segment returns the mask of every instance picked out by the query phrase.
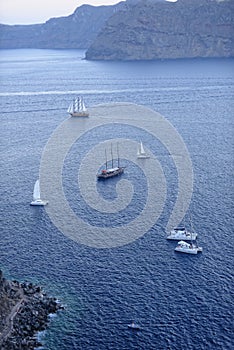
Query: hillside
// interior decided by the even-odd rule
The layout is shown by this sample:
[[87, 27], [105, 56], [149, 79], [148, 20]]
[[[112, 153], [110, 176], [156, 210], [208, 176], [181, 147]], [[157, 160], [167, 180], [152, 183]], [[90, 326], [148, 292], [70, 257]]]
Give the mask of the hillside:
[[96, 37], [108, 18], [124, 5], [124, 3], [120, 3], [112, 6], [102, 6], [96, 7], [88, 5], [84, 5], [77, 8], [73, 14], [67, 17], [53, 18], [42, 24], [28, 25], [6, 25], [0, 24], [0, 48], [3, 49], [28, 48], [39, 48], [62, 49], [66, 49], [70, 48], [75, 49], [87, 49]]
[[234, 56], [234, 45], [233, 41], [234, 25], [234, 0], [179, 0], [175, 3], [150, 0], [141, 0], [129, 8], [125, 8], [111, 16], [106, 24], [86, 53], [86, 58], [90, 60], [142, 60], [165, 59], [187, 58], [202, 57], [229, 57]]
[[78, 7], [72, 15], [65, 17], [53, 18], [42, 24], [28, 25], [6, 25], [0, 24], [0, 49], [30, 48], [61, 49], [88, 49], [86, 53], [86, 59], [91, 60], [145, 60], [205, 57], [234, 57], [234, 51], [234, 0], [179, 0], [174, 3], [163, 0], [129, 0], [110, 6], [96, 6], [85, 5]]

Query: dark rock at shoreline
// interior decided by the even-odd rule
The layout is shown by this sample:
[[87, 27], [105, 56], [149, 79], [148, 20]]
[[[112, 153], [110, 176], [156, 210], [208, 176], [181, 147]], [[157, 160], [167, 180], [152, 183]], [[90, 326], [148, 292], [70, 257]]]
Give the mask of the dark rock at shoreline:
[[48, 326], [49, 318], [48, 319], [49, 314], [55, 313], [62, 307], [55, 298], [47, 296], [42, 290], [40, 286], [33, 285], [32, 283], [20, 283], [16, 281], [9, 281], [4, 278], [1, 269], [0, 271], [0, 340], [0, 346], [1, 350], [8, 350], [31, 349], [41, 345], [37, 340], [36, 337], [37, 332], [45, 330]]

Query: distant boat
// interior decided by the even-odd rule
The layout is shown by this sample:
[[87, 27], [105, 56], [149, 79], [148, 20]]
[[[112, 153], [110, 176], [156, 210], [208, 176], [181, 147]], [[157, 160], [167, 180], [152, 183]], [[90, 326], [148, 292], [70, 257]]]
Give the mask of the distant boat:
[[143, 146], [142, 142], [141, 142], [138, 149], [137, 154], [137, 158], [143, 159], [150, 158], [150, 156], [146, 154], [146, 153]]
[[86, 108], [84, 101], [82, 97], [78, 97], [76, 98], [75, 98], [68, 108], [68, 110], [67, 110], [70, 115], [74, 117], [88, 117], [89, 115], [89, 113]]
[[196, 240], [197, 236], [197, 233], [188, 231], [185, 227], [177, 227], [170, 231], [170, 232], [167, 237], [168, 240], [185, 240], [183, 241], [192, 240]]
[[44, 206], [49, 202], [41, 200], [40, 195], [40, 186], [39, 181], [38, 179], [35, 183], [34, 187], [33, 196], [33, 200], [30, 204], [30, 205], [35, 206]]
[[140, 326], [134, 322], [130, 323], [132, 324], [128, 324], [128, 328], [135, 330], [140, 330]]
[[118, 146], [117, 144], [118, 162], [118, 166], [116, 167], [113, 166], [113, 158], [112, 145], [111, 147], [112, 163], [112, 167], [110, 168], [107, 167], [107, 155], [105, 150], [106, 160], [106, 168], [101, 171], [102, 172], [97, 174], [97, 179], [99, 180], [103, 180], [120, 175], [121, 174], [124, 172], [124, 167], [120, 167], [119, 162], [119, 155]]
[[192, 242], [190, 243], [183, 241], [179, 241], [177, 247], [176, 245], [175, 251], [183, 253], [192, 254], [197, 254], [198, 252], [202, 252], [202, 247], [197, 246], [197, 244]]

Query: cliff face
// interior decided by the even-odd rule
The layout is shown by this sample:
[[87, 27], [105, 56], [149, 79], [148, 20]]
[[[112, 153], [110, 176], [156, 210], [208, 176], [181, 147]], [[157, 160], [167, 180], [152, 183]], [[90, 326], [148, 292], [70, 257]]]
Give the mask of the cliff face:
[[124, 3], [120, 3], [112, 6], [101, 6], [97, 7], [86, 5], [77, 8], [73, 14], [67, 17], [53, 18], [43, 24], [29, 25], [0, 25], [0, 49], [21, 48], [49, 48], [53, 49], [80, 48], [88, 48], [96, 37], [108, 18], [113, 15], [116, 11], [124, 5]]
[[179, 0], [174, 3], [163, 0], [127, 0], [116, 5], [95, 7], [87, 5], [80, 6], [71, 16], [51, 19], [44, 24], [28, 25], [18, 25], [12, 26], [0, 24], [0, 49], [20, 48], [83, 49], [89, 48], [86, 54], [86, 58], [92, 60], [149, 60], [167, 58], [220, 57], [234, 57], [234, 0]]
[[142, 0], [120, 11], [110, 17], [105, 26], [95, 40], [86, 53], [86, 58], [92, 60], [149, 60], [161, 58], [169, 59], [182, 58], [207, 57], [229, 57], [234, 56], [234, 45], [233, 41], [234, 25], [234, 0], [179, 0], [175, 3], [150, 0]]

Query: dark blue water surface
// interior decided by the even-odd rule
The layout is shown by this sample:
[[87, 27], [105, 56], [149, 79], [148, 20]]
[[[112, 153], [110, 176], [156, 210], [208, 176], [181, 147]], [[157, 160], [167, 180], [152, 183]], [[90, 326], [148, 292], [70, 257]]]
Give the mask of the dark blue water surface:
[[[0, 56], [1, 82], [0, 90], [1, 104], [1, 227], [0, 266], [8, 277], [40, 283], [48, 293], [57, 296], [66, 305], [66, 309], [53, 318], [49, 329], [41, 336], [46, 350], [89, 350], [218, 349], [233, 349], [233, 256], [233, 127], [234, 105], [234, 59], [187, 60], [125, 63], [83, 61], [84, 51], [16, 50], [2, 51]], [[68, 116], [66, 111], [69, 103], [76, 94], [82, 94], [88, 106], [112, 102], [128, 102], [141, 104], [158, 112], [171, 122], [183, 138], [192, 159], [194, 174], [194, 188], [191, 205], [193, 223], [199, 235], [199, 243], [203, 248], [203, 253], [196, 256], [179, 255], [174, 252], [175, 243], [167, 241], [165, 229], [176, 195], [177, 184], [175, 168], [162, 145], [151, 142], [149, 137], [141, 130], [124, 130], [121, 137], [141, 139], [153, 153], [157, 152], [168, 183], [166, 206], [157, 223], [141, 238], [128, 245], [110, 249], [97, 249], [78, 244], [65, 236], [53, 225], [44, 208], [29, 207], [34, 182], [38, 178], [41, 154], [51, 134]], [[141, 171], [128, 164], [124, 177], [133, 182], [136, 192], [125, 216], [123, 212], [111, 221], [108, 215], [96, 216], [90, 207], [80, 212], [83, 219], [97, 226], [124, 224], [138, 215], [148, 194], [139, 188], [139, 183], [145, 183]], [[78, 216], [80, 211], [75, 208], [77, 168], [80, 162], [72, 154], [78, 154], [75, 145], [64, 165], [64, 181], [65, 191]], [[118, 178], [105, 186], [99, 183], [99, 191], [108, 201], [115, 198], [115, 188]], [[111, 129], [100, 128], [95, 143], [113, 137]], [[142, 326], [140, 332], [131, 332], [127, 326], [133, 319]], [[92, 134], [86, 134], [85, 148], [92, 144]], [[81, 207], [85, 208], [85, 202], [80, 201]]]

